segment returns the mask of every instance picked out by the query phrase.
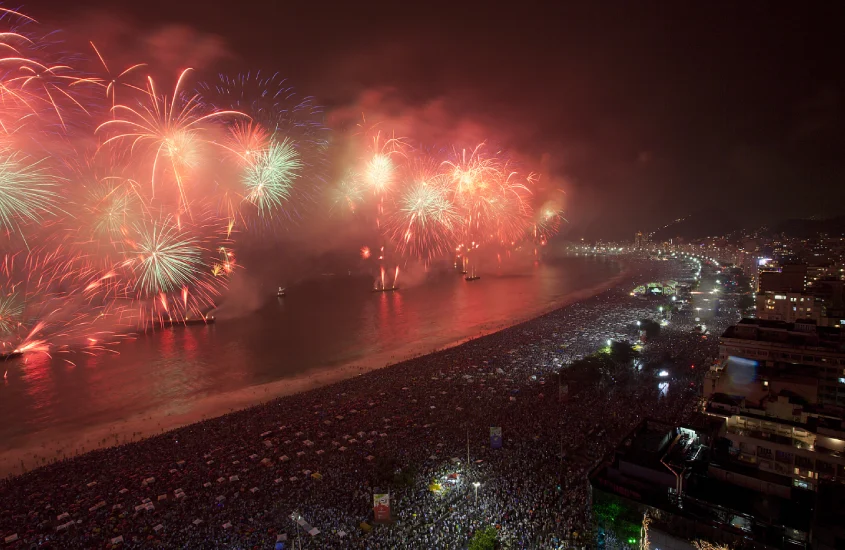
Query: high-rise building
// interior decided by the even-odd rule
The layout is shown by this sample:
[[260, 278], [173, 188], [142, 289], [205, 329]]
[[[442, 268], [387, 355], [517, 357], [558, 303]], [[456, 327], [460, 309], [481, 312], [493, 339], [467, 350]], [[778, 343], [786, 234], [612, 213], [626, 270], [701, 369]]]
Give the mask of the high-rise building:
[[762, 291], [756, 294], [756, 317], [763, 320], [782, 321], [793, 323], [801, 319], [810, 319], [821, 325], [826, 312], [823, 300], [812, 295], [803, 293], [789, 292]]
[[[794, 323], [756, 319], [744, 319], [739, 323], [728, 328], [720, 339], [719, 352], [719, 364], [726, 368], [729, 358], [753, 362], [761, 370], [780, 373], [787, 377], [796, 372], [811, 376], [818, 396], [807, 396], [819, 405], [845, 408], [845, 340], [841, 328], [829, 327], [819, 327], [814, 321], [800, 320]], [[705, 394], [709, 391], [705, 384]], [[720, 391], [714, 387], [711, 391]]]
[[761, 270], [759, 274], [759, 292], [803, 292], [807, 285], [807, 266], [804, 264], [788, 264], [783, 266], [776, 270]]

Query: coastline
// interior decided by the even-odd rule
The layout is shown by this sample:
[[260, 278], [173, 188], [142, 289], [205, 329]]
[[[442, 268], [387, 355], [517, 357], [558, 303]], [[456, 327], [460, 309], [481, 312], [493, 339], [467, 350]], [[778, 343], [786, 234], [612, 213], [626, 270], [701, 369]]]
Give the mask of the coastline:
[[621, 269], [618, 274], [593, 286], [569, 294], [561, 301], [491, 327], [482, 327], [481, 331], [434, 348], [411, 350], [399, 357], [384, 354], [369, 358], [367, 364], [356, 361], [345, 364], [315, 369], [295, 378], [286, 378], [204, 398], [192, 403], [190, 411], [180, 414], [167, 414], [160, 408], [107, 425], [95, 426], [64, 437], [59, 429], [36, 433], [25, 445], [0, 453], [0, 477], [14, 476], [60, 459], [69, 458], [120, 444], [138, 441], [193, 424], [257, 406], [276, 399], [329, 386], [368, 372], [391, 367], [419, 357], [459, 346], [467, 342], [504, 331], [619, 287], [639, 274], [632, 273], [631, 264], [622, 259], [617, 259]]

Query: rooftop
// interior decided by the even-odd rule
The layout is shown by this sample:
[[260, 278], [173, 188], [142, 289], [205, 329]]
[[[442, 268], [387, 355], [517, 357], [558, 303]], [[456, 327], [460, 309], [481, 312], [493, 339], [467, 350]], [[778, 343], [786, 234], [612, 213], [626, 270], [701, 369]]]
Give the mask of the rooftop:
[[721, 337], [744, 340], [769, 342], [793, 347], [810, 348], [823, 348], [833, 351], [845, 351], [845, 343], [841, 329], [833, 327], [820, 327], [812, 320], [798, 320], [794, 323], [760, 319], [744, 318], [738, 323], [727, 328]]
[[[717, 525], [740, 536], [751, 537], [759, 541], [781, 545], [784, 526], [808, 533], [812, 522], [814, 495], [808, 491], [791, 489], [791, 499], [763, 493], [722, 480], [711, 475], [710, 468], [727, 469], [739, 475], [782, 484], [782, 479], [774, 480], [775, 475], [749, 468], [737, 470], [741, 465], [728, 464], [723, 466], [712, 459], [709, 448], [699, 443], [700, 439], [689, 428], [675, 427], [651, 420], [645, 420], [637, 426], [620, 446], [612, 462], [604, 462], [590, 473], [590, 482], [594, 488], [692, 520], [706, 524]], [[666, 462], [683, 476], [683, 495], [680, 502], [671, 495], [670, 486], [652, 481], [667, 474]], [[735, 516], [755, 519], [751, 532], [745, 532], [730, 524]], [[640, 458], [659, 452], [657, 459], [644, 461]], [[625, 467], [631, 459], [637, 460], [637, 468]], [[664, 439], [673, 433], [677, 435], [666, 444]], [[701, 427], [707, 427], [712, 421], [700, 421]], [[760, 476], [773, 476], [769, 480]]]

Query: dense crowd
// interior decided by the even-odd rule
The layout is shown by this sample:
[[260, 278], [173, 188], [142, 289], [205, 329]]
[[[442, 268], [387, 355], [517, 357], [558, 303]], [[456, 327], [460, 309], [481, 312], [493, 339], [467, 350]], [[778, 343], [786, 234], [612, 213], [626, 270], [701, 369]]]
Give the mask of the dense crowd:
[[[150, 439], [98, 451], [47, 466], [0, 483], [0, 539], [12, 548], [101, 548], [120, 545], [135, 548], [273, 548], [278, 540], [305, 548], [464, 548], [476, 530], [494, 525], [505, 548], [553, 548], [589, 545], [590, 506], [588, 472], [644, 416], [680, 421], [694, 409], [696, 390], [707, 364], [716, 355], [717, 337], [705, 338], [693, 330], [694, 319], [672, 319], [659, 336], [646, 343], [638, 360], [593, 382], [570, 384], [562, 397], [557, 372], [567, 364], [606, 345], [607, 339], [636, 340], [638, 318], [661, 318], [650, 301], [627, 294], [633, 281], [687, 277], [689, 269], [678, 262], [632, 262], [632, 278], [623, 286], [514, 327], [449, 349], [328, 386], [178, 429]], [[392, 519], [388, 524], [372, 523], [373, 490], [390, 492]], [[491, 449], [490, 426], [502, 427], [503, 448]], [[715, 333], [730, 319], [721, 319], [710, 330]], [[669, 376], [657, 377], [657, 369], [668, 371]]]

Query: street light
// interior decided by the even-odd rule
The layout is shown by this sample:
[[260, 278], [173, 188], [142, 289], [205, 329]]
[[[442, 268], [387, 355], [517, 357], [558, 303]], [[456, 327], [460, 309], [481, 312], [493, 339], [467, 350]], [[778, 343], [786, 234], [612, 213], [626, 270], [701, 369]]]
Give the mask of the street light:
[[636, 322], [636, 326], [639, 327], [641, 326], [641, 321], [637, 320]]
[[475, 503], [477, 504], [478, 493], [478, 489], [481, 484], [479, 483], [481, 482], [473, 482], [473, 485], [475, 489]]
[[610, 347], [611, 347], [612, 343], [612, 341], [613, 340], [609, 339], [607, 341], [607, 346]]

